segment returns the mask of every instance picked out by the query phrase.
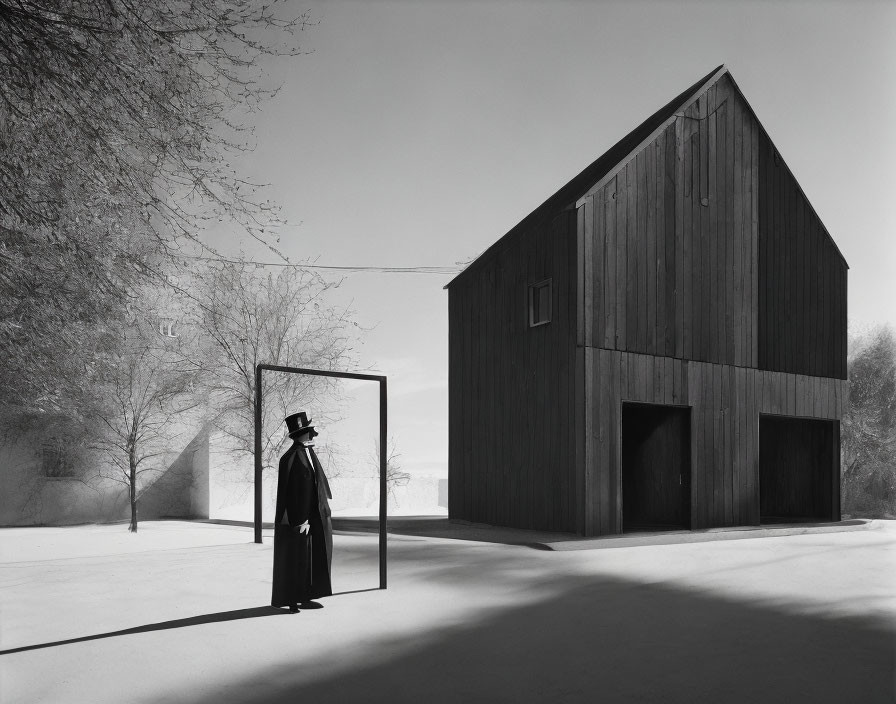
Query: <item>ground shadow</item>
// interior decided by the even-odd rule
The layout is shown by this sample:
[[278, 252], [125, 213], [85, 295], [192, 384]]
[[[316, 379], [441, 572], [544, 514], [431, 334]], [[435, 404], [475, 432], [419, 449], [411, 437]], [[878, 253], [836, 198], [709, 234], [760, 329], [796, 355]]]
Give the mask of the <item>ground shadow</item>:
[[[197, 616], [160, 622], [126, 629], [62, 640], [13, 648], [0, 651], [0, 655], [4, 655], [65, 645], [106, 638], [201, 625], [213, 623], [287, 614], [289, 610], [270, 606], [263, 606], [201, 615]], [[379, 587], [334, 592], [332, 596], [336, 596], [375, 591], [379, 591]]]
[[476, 617], [476, 605], [471, 603], [471, 617], [461, 624], [369, 642], [360, 659], [345, 664], [290, 660], [230, 683], [216, 693], [194, 700], [194, 704], [263, 704], [290, 701], [376, 702], [444, 704], [456, 702], [641, 702], [734, 704], [862, 701], [868, 703], [893, 701], [894, 636], [891, 630], [869, 618], [800, 613], [793, 605], [725, 597], [702, 590], [624, 580], [613, 577], [583, 575], [533, 580], [530, 585], [538, 600]]
[[4, 655], [82, 642], [141, 633], [187, 627], [220, 622], [279, 615], [283, 614], [289, 615], [288, 610], [269, 606], [263, 606], [201, 615], [197, 616], [154, 623], [116, 631], [39, 644], [18, 647], [0, 651], [0, 655]]
[[[639, 526], [618, 534], [586, 537], [571, 533], [553, 532], [503, 527], [452, 520], [444, 516], [402, 516], [388, 518], [387, 530], [390, 535], [426, 538], [438, 538], [523, 546], [543, 550], [566, 550], [585, 549], [592, 550], [635, 546], [719, 541], [724, 540], [750, 539], [774, 535], [774, 529], [784, 529], [793, 532], [809, 532], [813, 529], [836, 530], [854, 530], [868, 525], [869, 520], [855, 519], [836, 522], [822, 521], [795, 521], [753, 526], [738, 526], [693, 530], [662, 526]], [[338, 517], [333, 519], [334, 531], [347, 534], [373, 534], [379, 531], [376, 517]]]
[[[541, 544], [545, 541], [571, 539], [579, 537], [569, 533], [554, 533], [463, 522], [451, 520], [444, 516], [403, 516], [387, 518], [387, 532], [392, 535], [451, 539], [525, 546], [540, 549], [550, 549]], [[378, 523], [376, 517], [335, 517], [333, 521], [334, 531], [346, 533], [367, 534], [378, 532]]]

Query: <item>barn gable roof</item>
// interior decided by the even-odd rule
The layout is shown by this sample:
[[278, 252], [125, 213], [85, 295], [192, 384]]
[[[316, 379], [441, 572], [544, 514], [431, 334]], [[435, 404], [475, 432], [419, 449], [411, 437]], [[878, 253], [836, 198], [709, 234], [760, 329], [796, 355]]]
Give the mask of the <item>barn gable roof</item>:
[[[512, 237], [546, 216], [572, 206], [578, 207], [585, 198], [598, 189], [621, 167], [661, 132], [675, 117], [689, 106], [726, 73], [760, 126], [764, 130], [725, 65], [719, 66], [667, 103], [611, 147], [576, 176], [557, 191], [475, 259], [462, 271], [442, 288], [446, 289], [503, 249]], [[845, 259], [822, 224], [837, 252], [846, 264]]]

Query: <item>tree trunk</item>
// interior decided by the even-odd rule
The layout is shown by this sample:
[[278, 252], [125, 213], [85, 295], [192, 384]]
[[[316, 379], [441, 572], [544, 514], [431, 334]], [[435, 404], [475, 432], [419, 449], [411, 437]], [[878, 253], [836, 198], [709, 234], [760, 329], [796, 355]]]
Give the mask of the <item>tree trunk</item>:
[[131, 521], [129, 527], [129, 532], [137, 532], [137, 511], [136, 488], [136, 467], [133, 458], [130, 463], [130, 495]]

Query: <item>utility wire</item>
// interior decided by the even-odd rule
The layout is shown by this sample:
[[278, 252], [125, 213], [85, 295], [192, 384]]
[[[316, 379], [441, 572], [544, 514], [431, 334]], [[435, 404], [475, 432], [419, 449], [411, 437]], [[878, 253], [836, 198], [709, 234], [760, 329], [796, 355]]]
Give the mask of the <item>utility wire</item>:
[[460, 273], [464, 266], [445, 267], [433, 266], [399, 267], [351, 266], [334, 266], [311, 264], [303, 264], [284, 262], [262, 262], [251, 260], [232, 259], [224, 257], [208, 257], [192, 255], [179, 254], [178, 257], [182, 258], [250, 265], [257, 267], [290, 267], [306, 269], [321, 269], [354, 272], [393, 273], [410, 273], [448, 275]]

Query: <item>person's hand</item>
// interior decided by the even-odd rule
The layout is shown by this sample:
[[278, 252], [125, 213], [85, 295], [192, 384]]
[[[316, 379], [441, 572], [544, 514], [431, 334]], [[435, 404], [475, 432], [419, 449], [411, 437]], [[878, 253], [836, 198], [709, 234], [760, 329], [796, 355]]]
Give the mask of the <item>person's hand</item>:
[[310, 526], [308, 521], [306, 521], [298, 527], [301, 534], [309, 534], [310, 532]]

